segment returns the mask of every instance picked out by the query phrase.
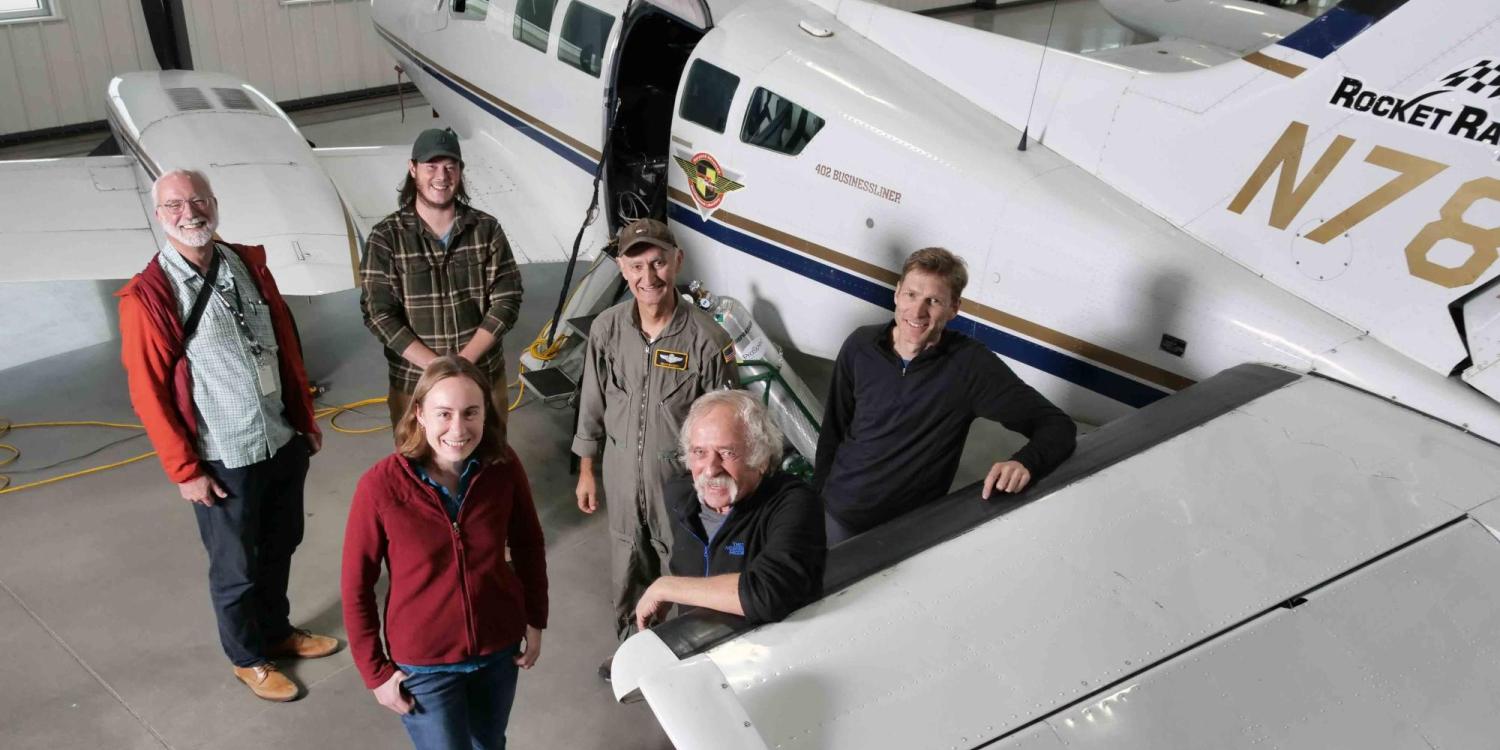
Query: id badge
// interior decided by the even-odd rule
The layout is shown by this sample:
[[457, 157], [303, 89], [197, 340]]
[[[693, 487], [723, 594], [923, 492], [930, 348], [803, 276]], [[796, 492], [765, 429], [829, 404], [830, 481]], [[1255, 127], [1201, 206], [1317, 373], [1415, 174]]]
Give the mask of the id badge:
[[275, 361], [269, 361], [264, 357], [259, 357], [256, 362], [257, 378], [261, 397], [269, 396], [276, 392], [278, 384], [277, 370]]

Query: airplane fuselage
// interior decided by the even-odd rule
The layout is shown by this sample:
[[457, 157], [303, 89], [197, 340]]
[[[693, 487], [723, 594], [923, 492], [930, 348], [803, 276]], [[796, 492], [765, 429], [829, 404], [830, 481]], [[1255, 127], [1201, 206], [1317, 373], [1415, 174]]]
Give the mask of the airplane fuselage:
[[[1321, 372], [1399, 400], [1493, 438], [1500, 437], [1500, 415], [1491, 400], [1367, 336], [1365, 330], [1270, 282], [1046, 146], [1018, 150], [1019, 131], [850, 28], [819, 6], [796, 0], [755, 0], [712, 7], [713, 26], [705, 33], [652, 5], [638, 2], [622, 21], [623, 2], [562, 2], [550, 11], [550, 31], [530, 25], [536, 8], [509, 0], [491, 2], [483, 19], [461, 17], [438, 5], [376, 0], [375, 28], [431, 102], [467, 138], [491, 139], [533, 180], [524, 186], [546, 210], [542, 220], [575, 229], [589, 201], [595, 171], [603, 160], [607, 220], [589, 226], [585, 247], [599, 248], [623, 218], [653, 210], [650, 187], [665, 179], [664, 208], [689, 256], [687, 276], [742, 300], [772, 336], [800, 351], [831, 358], [854, 327], [888, 318], [901, 261], [915, 248], [942, 245], [965, 257], [971, 277], [955, 328], [986, 343], [1029, 381], [1082, 421], [1104, 422], [1244, 360]], [[578, 13], [609, 17], [601, 45], [580, 54]], [[757, 142], [768, 129], [780, 137]]]

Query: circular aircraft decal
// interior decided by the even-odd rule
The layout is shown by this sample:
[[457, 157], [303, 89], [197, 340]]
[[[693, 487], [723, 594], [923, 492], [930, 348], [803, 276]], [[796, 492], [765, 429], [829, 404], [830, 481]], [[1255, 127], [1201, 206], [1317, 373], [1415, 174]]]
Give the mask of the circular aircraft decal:
[[683, 170], [688, 181], [695, 202], [703, 209], [708, 210], [716, 208], [722, 201], [725, 194], [743, 188], [742, 184], [725, 176], [724, 171], [713, 156], [705, 152], [701, 152], [694, 155], [690, 160], [674, 155], [674, 159]]

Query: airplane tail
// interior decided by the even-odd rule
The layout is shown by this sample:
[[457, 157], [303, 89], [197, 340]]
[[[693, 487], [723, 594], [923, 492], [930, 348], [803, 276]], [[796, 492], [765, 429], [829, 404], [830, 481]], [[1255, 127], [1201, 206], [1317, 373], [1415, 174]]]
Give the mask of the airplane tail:
[[[1459, 375], [1492, 398], [1500, 399], [1500, 300], [1496, 300], [1500, 231], [1500, 7], [1491, 0], [1348, 0], [1276, 43], [1225, 64], [1191, 72], [1152, 73], [851, 0], [819, 0], [846, 24], [999, 118], [1237, 262], [1442, 375]], [[1010, 147], [999, 134], [996, 148]]]

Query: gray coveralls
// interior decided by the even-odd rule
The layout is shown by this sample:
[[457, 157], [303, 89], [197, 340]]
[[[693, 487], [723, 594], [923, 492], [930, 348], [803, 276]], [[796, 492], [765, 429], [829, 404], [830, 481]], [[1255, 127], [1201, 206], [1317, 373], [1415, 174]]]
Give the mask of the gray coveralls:
[[682, 469], [676, 458], [679, 429], [692, 403], [706, 391], [739, 384], [730, 335], [708, 315], [680, 300], [673, 317], [655, 341], [648, 341], [640, 327], [637, 306], [633, 298], [607, 309], [595, 319], [588, 340], [573, 453], [586, 457], [603, 456], [601, 493], [607, 507], [611, 536], [612, 592], [618, 638], [622, 640], [634, 631], [634, 607], [646, 588], [667, 570], [671, 549], [671, 520], [663, 503], [663, 482]]

